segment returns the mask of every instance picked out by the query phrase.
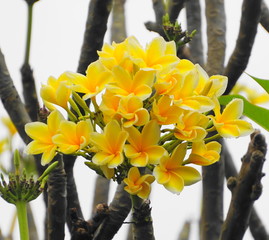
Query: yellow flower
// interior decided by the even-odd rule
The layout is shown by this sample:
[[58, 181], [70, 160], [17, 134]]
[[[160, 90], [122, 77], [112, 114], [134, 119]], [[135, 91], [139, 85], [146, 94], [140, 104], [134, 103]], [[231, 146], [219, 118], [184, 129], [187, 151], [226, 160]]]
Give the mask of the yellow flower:
[[141, 176], [138, 168], [134, 167], [133, 167], [129, 170], [128, 175], [128, 177], [123, 180], [124, 182], [127, 186], [124, 187], [125, 191], [132, 195], [136, 195], [141, 198], [144, 199], [148, 198], [149, 194], [150, 194], [151, 188], [150, 184], [155, 180], [154, 176], [153, 176], [149, 174], [143, 175]]
[[51, 112], [47, 119], [47, 124], [40, 122], [35, 122], [29, 123], [25, 125], [25, 130], [29, 137], [30, 137], [34, 140], [28, 144], [25, 149], [26, 153], [31, 154], [42, 154], [42, 156], [41, 161], [42, 165], [48, 164], [53, 158], [56, 154], [56, 152], [57, 146], [53, 143], [52, 139], [54, 135], [58, 132], [60, 124], [64, 119], [64, 118], [59, 111], [55, 110]]
[[172, 100], [169, 96], [165, 95], [160, 98], [156, 104], [156, 101], [153, 102], [151, 114], [152, 119], [156, 119], [159, 125], [167, 125], [176, 123], [179, 119], [182, 112], [182, 111], [178, 106], [172, 105], [171, 106]]
[[195, 169], [191, 167], [187, 166], [182, 166], [183, 160], [186, 154], [187, 148], [187, 143], [185, 142], [176, 147], [173, 152], [171, 156], [163, 156], [160, 161], [159, 165], [155, 167], [153, 173], [158, 183], [163, 185], [166, 189], [173, 193], [179, 194], [183, 190], [184, 186], [188, 186], [197, 182], [201, 179], [200, 173]]
[[46, 104], [46, 102], [58, 105], [65, 109], [69, 108], [68, 107], [68, 100], [71, 94], [71, 91], [69, 87], [70, 83], [68, 80], [67, 73], [62, 73], [58, 79], [57, 79], [53, 77], [49, 77], [49, 78], [46, 85], [43, 84], [40, 90], [40, 94], [42, 99], [43, 99], [45, 104]]
[[17, 130], [13, 123], [9, 117], [2, 117], [1, 120], [2, 122], [8, 130], [11, 136], [13, 136], [17, 131]]
[[80, 121], [76, 123], [69, 121], [62, 121], [60, 124], [59, 129], [59, 133], [55, 135], [52, 139], [54, 144], [58, 146], [60, 152], [64, 153], [65, 154], [71, 154], [76, 152], [76, 151], [84, 148], [90, 144], [90, 133], [93, 132], [93, 128], [90, 120], [86, 120], [84, 121]]
[[130, 95], [120, 100], [118, 110], [118, 114], [122, 116], [123, 118], [123, 126], [126, 127], [130, 127], [134, 125], [138, 126], [142, 126], [146, 124], [149, 120], [149, 115], [148, 111], [144, 108], [143, 107], [143, 101], [136, 96]]
[[181, 116], [178, 122], [177, 122], [174, 134], [176, 138], [192, 142], [200, 141], [204, 139], [208, 132], [204, 129], [208, 126], [209, 120], [209, 118], [202, 114], [197, 112], [187, 111], [181, 115]]
[[221, 114], [220, 110], [220, 106], [219, 103], [216, 98], [216, 102], [214, 110], [215, 116], [211, 116], [214, 125], [219, 134], [223, 137], [235, 137], [244, 136], [249, 134], [253, 132], [253, 128], [251, 124], [249, 122], [239, 119], [242, 115], [243, 111], [243, 100], [241, 99], [233, 99], [225, 108]]
[[176, 75], [177, 79], [177, 83], [173, 89], [169, 94], [173, 96], [174, 104], [185, 110], [193, 110], [201, 112], [206, 112], [213, 109], [214, 105], [213, 101], [208, 97], [207, 96], [197, 95], [195, 94], [195, 90], [197, 86], [199, 78], [198, 72], [194, 68], [193, 70], [185, 74], [180, 74]]
[[134, 75], [126, 71], [126, 70], [119, 66], [113, 68], [114, 80], [112, 83], [107, 85], [107, 89], [118, 96], [123, 97], [125, 97], [131, 94], [136, 96], [140, 98], [142, 100], [144, 100], [149, 97], [152, 91], [152, 87], [155, 76], [155, 72], [154, 70], [146, 69], [142, 69], [136, 72]]
[[84, 93], [83, 98], [83, 100], [86, 100], [96, 95], [104, 89], [106, 84], [110, 81], [111, 75], [111, 73], [99, 62], [101, 61], [95, 61], [89, 65], [86, 71], [86, 76], [83, 75], [78, 73], [68, 73], [67, 76], [73, 84], [71, 88], [75, 91], [77, 92]]
[[114, 168], [121, 164], [124, 160], [123, 152], [123, 148], [126, 140], [128, 136], [127, 132], [122, 130], [119, 124], [116, 120], [112, 120], [112, 121], [108, 123], [104, 129], [104, 131], [102, 134], [94, 132], [95, 133], [91, 133], [91, 141], [95, 146], [98, 150], [98, 152], [94, 155], [92, 160], [94, 164], [101, 165], [107, 165], [108, 168]]
[[192, 143], [192, 151], [189, 157], [184, 163], [184, 164], [191, 163], [199, 165], [204, 166], [210, 165], [218, 161], [220, 157], [221, 148], [221, 144], [215, 141], [210, 142], [206, 144], [205, 143], [204, 141], [199, 141], [201, 142], [196, 142]]
[[151, 121], [143, 127], [141, 134], [136, 127], [132, 127], [124, 129], [129, 133], [128, 141], [130, 144], [125, 144], [124, 150], [126, 157], [130, 159], [130, 163], [134, 166], [139, 167], [143, 167], [149, 164], [155, 164], [159, 163], [159, 159], [166, 154], [166, 150], [162, 147], [157, 145], [160, 137], [160, 128], [156, 121]]
[[7, 150], [8, 149], [7, 145], [8, 147], [8, 139], [6, 138], [2, 139], [0, 141], [0, 154], [1, 154]]

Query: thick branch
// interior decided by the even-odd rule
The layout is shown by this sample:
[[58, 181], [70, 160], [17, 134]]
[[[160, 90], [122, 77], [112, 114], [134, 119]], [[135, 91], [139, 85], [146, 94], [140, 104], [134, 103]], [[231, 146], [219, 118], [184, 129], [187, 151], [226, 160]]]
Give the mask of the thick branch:
[[89, 5], [88, 16], [86, 24], [86, 27], [84, 35], [84, 39], [82, 47], [81, 52], [79, 63], [77, 71], [80, 73], [84, 74], [87, 68], [90, 63], [96, 61], [98, 58], [97, 50], [101, 50], [103, 43], [104, 36], [106, 32], [107, 28], [107, 23], [108, 17], [112, 7], [112, 0], [91, 0]]
[[195, 63], [198, 63], [203, 66], [204, 64], [203, 48], [202, 39], [202, 33], [201, 24], [202, 26], [201, 19], [201, 10], [200, 1], [198, 0], [192, 0], [190, 1], [186, 1], [185, 3], [187, 19], [187, 28], [189, 32], [191, 32], [196, 29], [196, 33], [192, 40], [189, 44], [189, 48], [191, 56], [191, 60]]
[[226, 19], [224, 5], [224, 1], [214, 0], [206, 0], [206, 14], [207, 28], [208, 50], [208, 55], [206, 67], [207, 71], [209, 75], [217, 74], [221, 74], [223, 73], [226, 44], [225, 36], [226, 30]]
[[264, 136], [257, 131], [251, 135], [251, 141], [248, 148], [247, 152], [242, 160], [242, 165], [238, 177], [230, 177], [227, 184], [232, 193], [232, 197], [228, 213], [225, 221], [223, 225], [220, 240], [236, 240], [242, 239], [247, 228], [254, 201], [260, 197], [262, 191], [261, 178], [263, 177], [262, 168], [265, 160], [265, 156], [267, 148]]
[[126, 0], [114, 0], [113, 3], [112, 16], [111, 35], [111, 42], [115, 41], [116, 42], [118, 43], [124, 41], [124, 40], [126, 37], [126, 31], [125, 16], [124, 5]]
[[168, 5], [168, 12], [170, 19], [170, 20], [174, 24], [177, 19], [181, 10], [183, 9], [185, 0], [170, 0]]
[[25, 132], [24, 128], [25, 124], [30, 122], [31, 121], [29, 116], [25, 109], [24, 105], [21, 100], [15, 87], [11, 78], [5, 62], [5, 61], [4, 57], [0, 49], [0, 96], [3, 104], [11, 119], [18, 131], [21, 137], [25, 143], [29, 143], [30, 142], [30, 138], [28, 136]]
[[263, 0], [261, 6], [261, 14], [260, 23], [264, 28], [268, 33], [269, 31], [269, 11], [267, 6], [265, 2], [263, 1], [265, 0]]
[[[251, 212], [249, 223], [250, 231], [252, 235], [255, 240], [268, 240], [269, 238], [269, 237], [265, 228], [253, 205], [253, 208]], [[234, 162], [225, 142], [223, 142], [222, 147], [222, 152], [224, 156], [225, 164], [225, 173], [226, 179], [229, 179], [231, 177], [237, 177], [238, 175]]]
[[61, 156], [56, 156], [57, 160], [59, 160], [59, 165], [54, 171], [50, 173], [48, 181], [48, 211], [48, 240], [63, 239], [65, 235], [64, 228], [65, 230], [66, 210], [66, 175], [64, 170], [64, 166]]
[[95, 234], [93, 239], [96, 240], [109, 240], [113, 238], [113, 237], [117, 232], [128, 215], [131, 209], [131, 201], [129, 195], [124, 189], [124, 185], [123, 183], [119, 185], [118, 186], [114, 198], [109, 207], [109, 214], [108, 216], [103, 222], [97, 230]]
[[257, 31], [257, 26], [260, 20], [261, 4], [262, 0], [244, 0], [242, 7], [242, 14], [241, 18], [239, 34], [237, 39], [235, 48], [231, 56], [224, 72], [224, 75], [228, 77], [229, 81], [225, 94], [228, 94], [232, 89], [241, 75], [244, 70], [246, 69], [249, 59]]

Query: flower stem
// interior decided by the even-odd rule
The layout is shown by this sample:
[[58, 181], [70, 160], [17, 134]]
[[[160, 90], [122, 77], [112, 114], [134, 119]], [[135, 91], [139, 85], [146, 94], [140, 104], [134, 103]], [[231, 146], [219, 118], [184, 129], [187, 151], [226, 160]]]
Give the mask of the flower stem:
[[33, 4], [27, 4], [28, 12], [28, 16], [27, 31], [26, 48], [25, 53], [25, 57], [24, 64], [29, 64], [30, 51], [31, 43], [32, 24], [33, 10]]
[[23, 201], [18, 201], [16, 202], [16, 206], [17, 212], [19, 225], [20, 235], [20, 239], [23, 240], [29, 240], [28, 219], [27, 221], [27, 203]]

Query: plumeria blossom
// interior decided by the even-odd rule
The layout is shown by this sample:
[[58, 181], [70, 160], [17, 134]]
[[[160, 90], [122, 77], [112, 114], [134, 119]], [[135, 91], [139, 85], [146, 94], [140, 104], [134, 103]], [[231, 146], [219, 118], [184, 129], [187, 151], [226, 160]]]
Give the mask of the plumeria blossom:
[[70, 154], [74, 153], [79, 150], [84, 148], [90, 144], [90, 135], [92, 131], [93, 133], [93, 127], [90, 120], [86, 120], [86, 121], [83, 120], [76, 123], [69, 121], [65, 121], [60, 122], [59, 129], [59, 133], [53, 136], [52, 140], [54, 144], [58, 146], [60, 152], [64, 153], [65, 154]]
[[100, 62], [101, 61], [95, 61], [89, 65], [86, 71], [86, 76], [83, 75], [78, 73], [74, 73], [68, 72], [68, 76], [70, 80], [73, 84], [71, 87], [72, 89], [73, 90], [80, 93], [84, 93], [83, 97], [83, 100], [86, 100], [96, 95], [102, 91], [105, 87], [105, 86], [110, 80], [111, 76], [111, 72], [108, 71]]
[[166, 125], [173, 124], [179, 121], [179, 119], [182, 113], [182, 109], [179, 108], [179, 107], [172, 104], [172, 98], [166, 95], [164, 95], [157, 101], [159, 102], [154, 101], [152, 106], [151, 115], [152, 119], [156, 119], [159, 125]]
[[214, 141], [207, 143], [203, 142], [205, 141], [202, 141], [198, 142], [193, 142], [192, 145], [192, 151], [189, 157], [184, 163], [184, 164], [191, 163], [203, 166], [207, 166], [212, 164], [218, 161], [220, 157], [221, 148], [221, 144], [215, 141]]
[[126, 157], [129, 159], [132, 166], [140, 167], [144, 167], [148, 164], [157, 164], [162, 156], [167, 154], [165, 149], [161, 146], [157, 146], [160, 136], [160, 130], [159, 126], [156, 121], [153, 120], [145, 125], [140, 133], [138, 129], [134, 127], [132, 127], [125, 129], [129, 133], [128, 140], [129, 144], [125, 144], [124, 150]]
[[208, 126], [209, 122], [209, 118], [202, 114], [198, 112], [186, 111], [186, 112], [182, 114], [179, 120], [176, 125], [174, 134], [176, 138], [177, 138], [181, 140], [186, 140], [192, 142], [200, 141], [204, 139], [207, 134], [207, 132], [205, 128]]
[[141, 175], [138, 168], [137, 167], [133, 167], [129, 170], [128, 175], [128, 177], [123, 180], [124, 182], [127, 186], [124, 187], [125, 191], [132, 195], [136, 195], [141, 198], [144, 199], [148, 198], [149, 194], [150, 194], [151, 188], [150, 184], [155, 181], [155, 177], [149, 174], [143, 175], [141, 177]]
[[187, 149], [187, 144], [186, 142], [179, 145], [174, 150], [171, 156], [164, 155], [160, 160], [160, 164], [155, 167], [153, 173], [158, 183], [163, 185], [166, 189], [173, 193], [179, 194], [183, 190], [184, 186], [187, 186], [195, 183], [201, 180], [200, 173], [195, 169], [191, 167], [182, 165], [184, 157], [185, 157]]
[[137, 126], [142, 126], [146, 124], [149, 120], [150, 116], [149, 117], [149, 113], [143, 106], [142, 100], [136, 96], [130, 95], [120, 100], [118, 110], [118, 114], [122, 116], [123, 124], [124, 127], [129, 127], [134, 125]]
[[70, 88], [68, 87], [70, 84], [69, 79], [67, 75], [67, 73], [62, 73], [58, 79], [51, 76], [48, 80], [46, 86], [44, 83], [42, 86], [40, 90], [40, 94], [45, 104], [49, 109], [51, 105], [47, 105], [46, 102], [50, 103], [55, 104], [65, 109], [69, 108], [68, 107], [68, 99], [70, 98], [71, 92]]
[[9, 132], [11, 136], [15, 135], [17, 132], [17, 130], [13, 123], [9, 117], [3, 117], [2, 116], [1, 121], [5, 126]]
[[119, 124], [116, 120], [112, 120], [105, 126], [104, 131], [105, 132], [101, 133], [94, 132], [90, 134], [91, 141], [92, 143], [98, 150], [97, 152], [92, 159], [94, 164], [101, 165], [107, 165], [108, 168], [114, 168], [120, 165], [124, 161], [123, 150], [124, 145], [126, 140], [128, 136], [128, 134], [126, 131], [122, 130]]
[[216, 101], [216, 105], [214, 109], [215, 116], [211, 116], [214, 125], [219, 134], [223, 137], [229, 138], [230, 137], [236, 137], [248, 135], [254, 131], [252, 125], [248, 122], [239, 118], [242, 116], [243, 110], [243, 100], [241, 99], [233, 99], [224, 109], [222, 113], [220, 111], [220, 106], [217, 100]]
[[52, 140], [53, 136], [54, 136], [58, 133], [60, 124], [64, 119], [64, 118], [60, 112], [56, 110], [54, 110], [54, 111], [50, 113], [47, 119], [47, 124], [40, 122], [35, 122], [29, 123], [25, 125], [25, 130], [28, 136], [32, 138], [34, 140], [28, 144], [25, 149], [26, 153], [31, 154], [42, 154], [42, 156], [41, 161], [42, 165], [48, 164], [53, 158], [56, 154], [57, 146]]

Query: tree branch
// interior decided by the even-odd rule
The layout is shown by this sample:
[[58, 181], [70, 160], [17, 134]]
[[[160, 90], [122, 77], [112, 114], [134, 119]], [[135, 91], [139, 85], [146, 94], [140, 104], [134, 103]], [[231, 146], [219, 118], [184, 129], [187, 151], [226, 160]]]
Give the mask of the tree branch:
[[265, 2], [263, 1], [265, 0], [263, 0], [261, 6], [261, 14], [260, 23], [264, 28], [268, 33], [269, 31], [269, 11], [267, 6]]
[[202, 26], [201, 19], [201, 10], [200, 1], [198, 0], [193, 0], [189, 1], [186, 1], [185, 3], [187, 19], [187, 28], [189, 32], [191, 32], [196, 29], [196, 33], [189, 44], [189, 48], [191, 57], [191, 60], [195, 63], [199, 63], [202, 67], [204, 64], [204, 60], [202, 38], [202, 34], [201, 24]]
[[113, 238], [113, 237], [117, 232], [128, 215], [131, 209], [131, 201], [129, 195], [124, 189], [124, 185], [123, 183], [119, 185], [118, 186], [114, 198], [109, 207], [109, 214], [108, 216], [99, 227], [96, 231], [94, 235], [93, 240], [109, 240]]
[[86, 23], [86, 27], [84, 35], [84, 39], [81, 51], [77, 72], [84, 74], [87, 68], [90, 63], [96, 61], [98, 58], [97, 50], [101, 50], [103, 43], [104, 36], [106, 32], [107, 28], [107, 23], [108, 17], [112, 7], [112, 0], [91, 0], [89, 6], [87, 22]]
[[170, 19], [170, 20], [174, 24], [177, 19], [181, 10], [183, 9], [185, 0], [169, 0], [168, 3], [168, 12]]
[[21, 137], [26, 144], [30, 142], [30, 138], [28, 136], [25, 132], [24, 128], [25, 124], [30, 122], [31, 121], [29, 116], [25, 109], [24, 105], [21, 100], [11, 78], [5, 62], [5, 61], [4, 57], [0, 49], [0, 96], [3, 104], [12, 121], [17, 129]]
[[66, 175], [64, 170], [64, 166], [62, 158], [59, 154], [55, 160], [59, 161], [58, 167], [50, 173], [48, 181], [48, 210], [47, 208], [48, 214], [48, 240], [64, 239], [65, 233], [64, 228], [65, 230], [66, 210]]
[[[269, 237], [265, 228], [253, 205], [253, 208], [251, 212], [249, 223], [250, 231], [255, 240], [268, 240], [269, 238]], [[237, 177], [238, 175], [238, 173], [234, 164], [234, 162], [225, 142], [223, 142], [222, 147], [222, 151], [224, 156], [225, 166], [225, 173], [226, 179], [229, 179], [231, 177]]]
[[240, 25], [239, 34], [237, 39], [235, 48], [231, 56], [224, 72], [224, 75], [228, 77], [229, 80], [227, 88], [224, 94], [229, 94], [244, 70], [246, 69], [249, 59], [255, 38], [257, 31], [257, 26], [260, 20], [261, 8], [261, 4], [262, 0], [244, 0], [242, 7], [242, 12]]
[[265, 175], [262, 172], [262, 168], [265, 160], [265, 156], [267, 148], [264, 136], [258, 131], [255, 131], [251, 136], [251, 141], [248, 148], [247, 152], [243, 158], [241, 168], [238, 177], [230, 177], [227, 184], [232, 193], [232, 197], [228, 213], [225, 221], [223, 225], [220, 240], [236, 240], [242, 239], [246, 229], [247, 229], [254, 201], [258, 199], [262, 192], [261, 178]]

